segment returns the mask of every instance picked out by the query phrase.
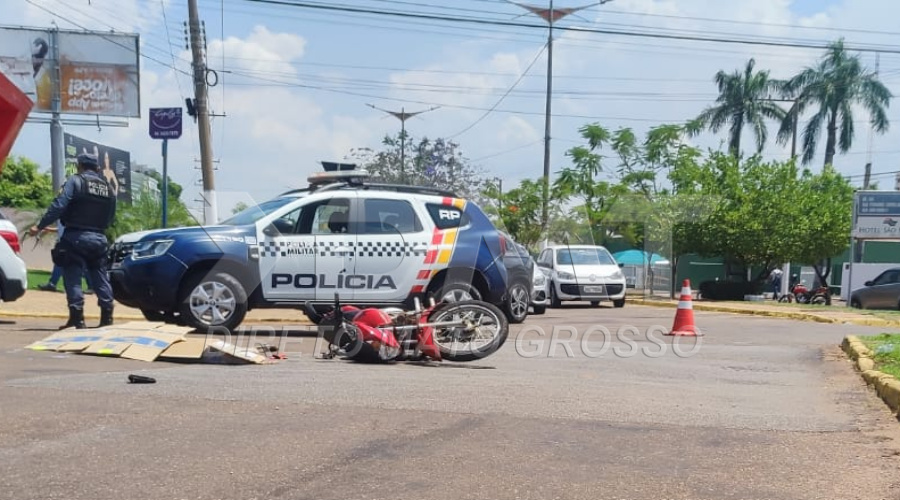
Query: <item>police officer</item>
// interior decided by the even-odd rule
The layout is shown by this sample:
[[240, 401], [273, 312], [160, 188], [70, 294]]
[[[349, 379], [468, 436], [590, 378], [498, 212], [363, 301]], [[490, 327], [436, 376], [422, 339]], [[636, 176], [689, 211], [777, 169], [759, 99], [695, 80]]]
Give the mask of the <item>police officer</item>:
[[69, 177], [62, 189], [38, 224], [30, 229], [31, 234], [37, 234], [59, 219], [66, 227], [64, 234], [58, 241], [52, 252], [54, 263], [63, 267], [63, 276], [69, 311], [69, 320], [63, 327], [85, 328], [83, 308], [84, 297], [81, 285], [82, 274], [86, 271], [97, 296], [101, 314], [100, 327], [111, 325], [113, 321], [113, 298], [107, 272], [108, 241], [104, 233], [114, 220], [116, 209], [116, 194], [107, 181], [99, 172], [99, 163], [96, 155], [82, 154], [77, 157], [77, 174]]

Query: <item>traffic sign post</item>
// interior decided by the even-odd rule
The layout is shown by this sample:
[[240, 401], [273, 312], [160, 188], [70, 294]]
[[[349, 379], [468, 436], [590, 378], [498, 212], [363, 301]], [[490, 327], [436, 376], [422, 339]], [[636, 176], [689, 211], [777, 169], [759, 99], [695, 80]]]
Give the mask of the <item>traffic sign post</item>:
[[850, 306], [850, 295], [853, 291], [853, 270], [854, 264], [862, 261], [866, 241], [873, 240], [900, 240], [900, 192], [894, 191], [880, 191], [863, 190], [855, 192], [854, 199], [852, 221], [849, 271], [847, 289], [847, 305]]
[[167, 172], [168, 140], [181, 138], [182, 132], [182, 108], [179, 107], [175, 108], [150, 108], [150, 137], [154, 139], [162, 139], [163, 174], [162, 193], [162, 227], [167, 228], [168, 202], [168, 177]]

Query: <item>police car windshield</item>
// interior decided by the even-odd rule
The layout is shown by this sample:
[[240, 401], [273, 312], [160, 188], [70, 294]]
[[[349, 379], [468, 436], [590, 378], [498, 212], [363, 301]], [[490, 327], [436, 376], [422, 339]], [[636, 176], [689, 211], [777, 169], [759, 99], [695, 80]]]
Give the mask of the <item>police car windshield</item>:
[[219, 223], [222, 225], [236, 226], [249, 225], [254, 223], [263, 217], [271, 213], [289, 203], [297, 199], [297, 197], [282, 197], [264, 202], [257, 205], [252, 206]]

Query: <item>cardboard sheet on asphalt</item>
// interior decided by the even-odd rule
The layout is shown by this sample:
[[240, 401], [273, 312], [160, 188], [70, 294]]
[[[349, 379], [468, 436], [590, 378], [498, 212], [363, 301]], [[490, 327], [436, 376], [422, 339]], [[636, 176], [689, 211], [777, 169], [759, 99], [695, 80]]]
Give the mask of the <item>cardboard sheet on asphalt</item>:
[[234, 364], [239, 363], [263, 364], [269, 361], [267, 357], [254, 349], [241, 347], [219, 340], [209, 342], [204, 338], [187, 338], [190, 328], [167, 324], [140, 321], [94, 329], [69, 329], [60, 331], [27, 346], [29, 350], [64, 352], [79, 354], [119, 357], [150, 362], [160, 359], [179, 360], [196, 360], [205, 362]]
[[191, 359], [200, 359], [203, 355], [207, 347], [205, 339], [197, 338], [188, 338], [174, 343], [162, 352], [159, 359], [176, 359], [180, 360]]
[[141, 322], [134, 322], [97, 329], [66, 329], [27, 346], [26, 349], [112, 356], [148, 361], [152, 361], [173, 344], [182, 341], [190, 329], [161, 323]]

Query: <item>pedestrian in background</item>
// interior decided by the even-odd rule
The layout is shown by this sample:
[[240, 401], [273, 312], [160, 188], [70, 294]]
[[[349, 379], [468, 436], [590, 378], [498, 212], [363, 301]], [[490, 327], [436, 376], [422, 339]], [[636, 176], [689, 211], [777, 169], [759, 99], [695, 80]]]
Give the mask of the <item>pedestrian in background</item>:
[[770, 276], [771, 287], [773, 294], [773, 299], [777, 301], [779, 298], [780, 291], [782, 286], [783, 272], [780, 268], [776, 268], [771, 271]]
[[114, 221], [116, 209], [116, 194], [110, 185], [99, 172], [99, 163], [96, 155], [82, 154], [77, 158], [77, 173], [68, 179], [62, 189], [38, 224], [30, 229], [30, 234], [36, 235], [58, 220], [63, 223], [66, 228], [52, 252], [54, 264], [61, 266], [69, 311], [69, 319], [63, 327], [87, 328], [84, 322], [84, 297], [81, 285], [82, 277], [86, 270], [90, 281], [94, 286], [101, 312], [100, 327], [113, 324], [113, 299], [107, 271], [107, 257], [109, 246], [105, 231]]

